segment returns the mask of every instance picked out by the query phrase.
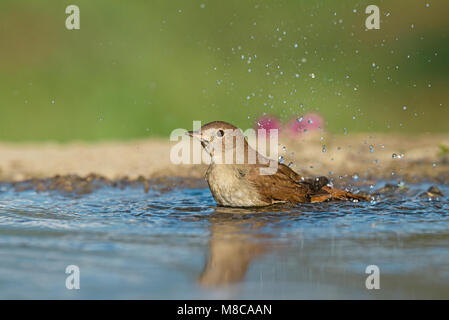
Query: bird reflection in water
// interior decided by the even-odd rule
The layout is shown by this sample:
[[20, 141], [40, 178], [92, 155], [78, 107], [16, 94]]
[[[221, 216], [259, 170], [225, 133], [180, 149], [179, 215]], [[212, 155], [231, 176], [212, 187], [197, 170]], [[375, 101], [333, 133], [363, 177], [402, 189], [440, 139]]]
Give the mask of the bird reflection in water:
[[210, 228], [211, 234], [209, 242], [209, 248], [207, 260], [204, 268], [198, 279], [199, 284], [206, 287], [216, 287], [241, 282], [244, 278], [251, 262], [270, 250], [269, 237], [268, 233], [263, 233], [262, 228], [267, 222], [271, 223], [279, 219], [276, 217], [272, 217], [267, 221], [267, 215], [263, 216], [264, 209], [248, 209], [217, 207], [214, 213], [209, 216]]

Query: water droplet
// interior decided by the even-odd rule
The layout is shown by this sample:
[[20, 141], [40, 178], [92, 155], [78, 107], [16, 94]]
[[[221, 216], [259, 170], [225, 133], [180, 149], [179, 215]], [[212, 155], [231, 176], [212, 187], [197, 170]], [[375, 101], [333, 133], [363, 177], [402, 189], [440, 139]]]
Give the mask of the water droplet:
[[404, 105], [403, 108], [403, 110], [406, 110], [407, 108], [408, 107]]
[[203, 3], [201, 5], [200, 3], [200, 8], [203, 9], [207, 6]]
[[297, 119], [298, 122], [302, 122], [303, 121], [303, 117], [301, 116], [298, 118]]
[[326, 151], [326, 147], [324, 144], [322, 147], [322, 152], [325, 153]]
[[285, 160], [283, 156], [280, 156], [279, 159], [279, 163], [284, 164]]
[[374, 151], [374, 149], [373, 145], [369, 145], [370, 154], [371, 153], [375, 152]]
[[356, 173], [351, 177], [355, 180], [358, 180], [359, 177], [357, 173]]
[[314, 73], [309, 74], [310, 77], [314, 79], [316, 76]]

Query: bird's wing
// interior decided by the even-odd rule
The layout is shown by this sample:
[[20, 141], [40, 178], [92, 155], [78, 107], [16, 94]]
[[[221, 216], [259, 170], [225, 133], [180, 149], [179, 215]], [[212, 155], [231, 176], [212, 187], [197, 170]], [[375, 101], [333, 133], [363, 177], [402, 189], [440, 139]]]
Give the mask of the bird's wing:
[[248, 171], [245, 178], [253, 185], [256, 187], [263, 200], [269, 202], [283, 201], [292, 202], [310, 202], [310, 194], [314, 192], [309, 185], [301, 182], [301, 176], [283, 164], [278, 164], [278, 168], [277, 172], [271, 175], [264, 175], [260, 173], [261, 166], [253, 166]]
[[257, 188], [264, 201], [271, 202], [281, 201], [292, 202], [323, 202], [329, 200], [346, 200], [369, 201], [369, 197], [364, 195], [351, 193], [340, 189], [328, 187], [329, 179], [325, 177], [319, 177], [312, 179], [304, 179], [298, 174], [283, 164], [278, 164], [278, 169], [276, 173], [272, 175], [264, 175], [260, 174], [260, 166], [254, 166], [247, 172], [246, 176], [247, 180]]

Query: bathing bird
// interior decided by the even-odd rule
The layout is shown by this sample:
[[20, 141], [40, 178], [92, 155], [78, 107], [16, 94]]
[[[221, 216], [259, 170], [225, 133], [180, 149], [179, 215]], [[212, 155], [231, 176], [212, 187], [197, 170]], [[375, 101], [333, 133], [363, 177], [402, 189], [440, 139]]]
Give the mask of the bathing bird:
[[204, 125], [197, 131], [187, 131], [188, 135], [199, 140], [203, 148], [211, 156], [211, 161], [205, 176], [211, 192], [218, 205], [229, 207], [256, 207], [267, 206], [279, 203], [299, 203], [322, 202], [332, 200], [363, 201], [370, 201], [369, 197], [334, 188], [329, 183], [329, 179], [325, 177], [306, 179], [289, 167], [275, 160], [270, 159], [260, 154], [249, 145], [241, 130], [229, 123], [222, 121], [215, 121]]

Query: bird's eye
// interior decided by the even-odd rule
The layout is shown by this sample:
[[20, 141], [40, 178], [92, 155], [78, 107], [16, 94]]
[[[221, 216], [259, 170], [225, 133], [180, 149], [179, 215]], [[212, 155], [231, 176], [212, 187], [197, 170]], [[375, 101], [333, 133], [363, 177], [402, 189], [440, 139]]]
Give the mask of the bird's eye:
[[220, 129], [221, 130], [218, 130], [216, 134], [218, 138], [219, 136], [220, 138], [224, 136], [224, 131]]

